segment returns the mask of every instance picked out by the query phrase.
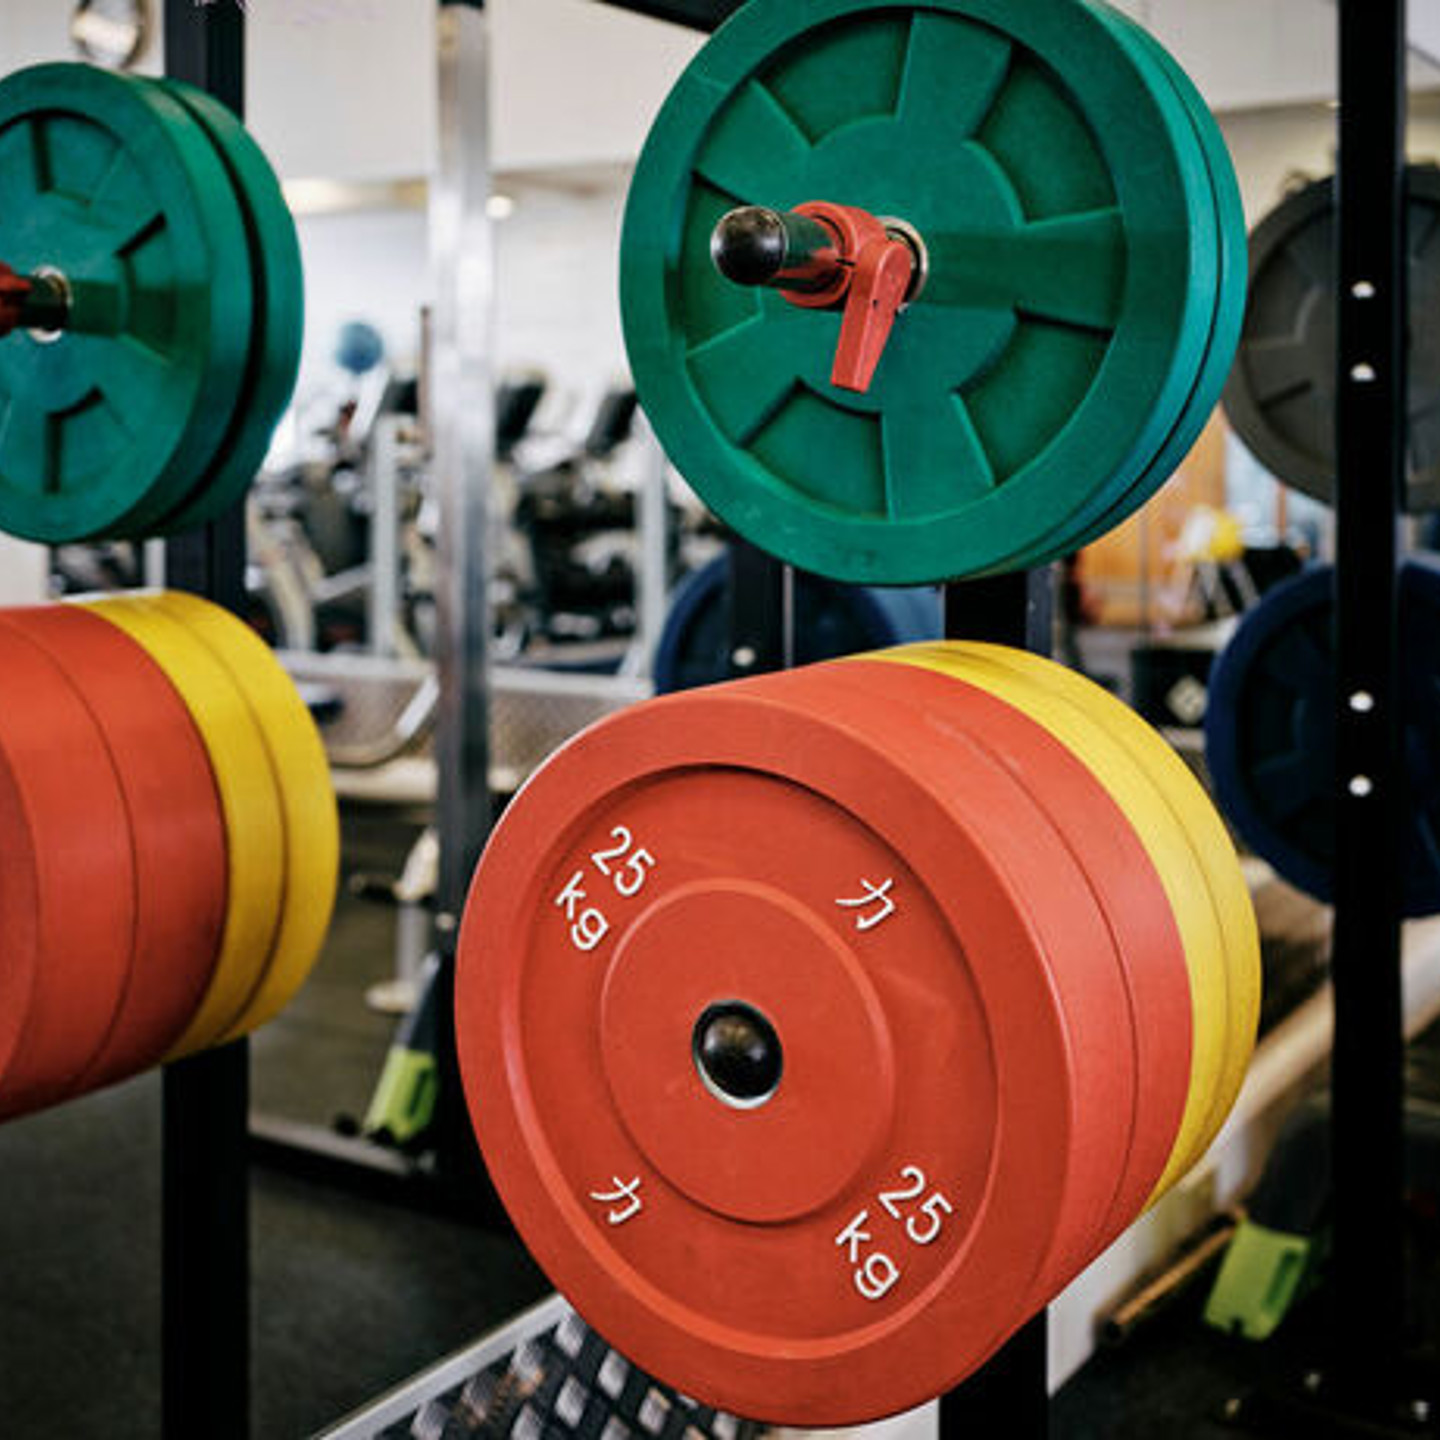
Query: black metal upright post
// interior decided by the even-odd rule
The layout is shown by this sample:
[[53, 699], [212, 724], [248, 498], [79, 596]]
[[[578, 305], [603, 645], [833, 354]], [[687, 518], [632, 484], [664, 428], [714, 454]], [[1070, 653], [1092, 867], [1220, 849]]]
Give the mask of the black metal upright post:
[[1335, 1344], [1329, 1371], [1344, 1408], [1379, 1398], [1397, 1398], [1395, 1365], [1403, 1347], [1403, 1032], [1400, 953], [1401, 788], [1400, 703], [1396, 576], [1398, 517], [1405, 476], [1406, 296], [1404, 175], [1406, 0], [1340, 0], [1339, 204], [1336, 612], [1338, 837], [1335, 878], [1333, 1111]]
[[[163, 1083], [163, 1378], [162, 1427], [165, 1440], [248, 1440], [250, 1425], [249, 1289], [250, 1278], [247, 1131], [249, 1078], [247, 1042], [242, 1040], [167, 1066]], [[196, 4], [194, 0], [166, 0], [164, 32], [166, 74], [206, 89], [240, 115], [244, 100], [244, 14], [239, 3]], [[215, 523], [166, 543], [166, 580], [169, 587], [199, 593], [236, 612], [243, 606], [245, 549], [243, 509], [239, 506]]]
[[[1046, 1440], [1049, 1428], [1047, 1318], [1044, 1310], [1025, 1324], [999, 1353], [962, 1385], [940, 1398], [939, 1440], [975, 1440], [979, 1437], [1003, 1437], [1007, 1440]], [[1009, 574], [947, 587], [945, 595], [945, 633], [949, 638], [983, 640], [1050, 655], [1053, 643], [1054, 571], [1046, 569]]]
[[731, 541], [729, 602], [730, 676], [735, 679], [785, 668], [795, 663], [793, 604], [794, 571], [748, 542], [735, 538]]

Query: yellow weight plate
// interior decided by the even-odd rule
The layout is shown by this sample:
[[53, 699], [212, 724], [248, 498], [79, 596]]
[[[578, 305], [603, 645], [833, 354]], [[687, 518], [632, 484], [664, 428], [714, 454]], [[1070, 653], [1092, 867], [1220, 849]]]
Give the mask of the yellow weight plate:
[[264, 971], [277, 931], [284, 894], [284, 831], [280, 803], [264, 741], [241, 690], [228, 671], [187, 627], [158, 609], [143, 595], [128, 595], [81, 602], [137, 641], [163, 670], [189, 710], [204, 741], [217, 784], [226, 825], [229, 901], [219, 957], [209, 986], [192, 1020], [165, 1059], [176, 1059], [219, 1043], [229, 1032]]
[[1259, 938], [1253, 905], [1228, 832], [1200, 783], [1168, 743], [1130, 708], [1102, 688], [1056, 663], [1025, 652], [974, 642], [964, 642], [968, 651], [1030, 677], [1044, 695], [1060, 695], [1091, 715], [1101, 732], [1117, 740], [1159, 789], [1179, 822], [1205, 874], [1225, 941], [1230, 1041], [1220, 1085], [1205, 1127], [1202, 1150], [1207, 1147], [1227, 1117], [1242, 1086], [1254, 1048], [1261, 1004], [1261, 971]]
[[303, 985], [320, 953], [331, 920], [338, 878], [340, 841], [337, 806], [326, 755], [311, 714], [271, 650], [252, 630], [228, 612], [193, 595], [166, 591], [147, 602], [187, 627], [227, 669], [248, 700], [268, 751], [281, 800], [285, 837], [284, 902], [267, 970], [224, 1038], [228, 1040], [257, 1029], [280, 1013]]
[[1231, 1040], [1229, 1057], [1207, 1132], [1212, 1140], [1227, 1117], [1243, 1084], [1257, 1036], [1262, 997], [1262, 978], [1259, 935], [1253, 904], [1231, 840], [1218, 811], [1193, 773], [1168, 743], [1135, 712], [1104, 689], [1056, 663], [1025, 652], [976, 643], [966, 647], [1030, 675], [1048, 692], [1058, 693], [1090, 711], [1102, 729], [1116, 736], [1162, 791], [1182, 825], [1207, 876], [1224, 936], [1228, 969]]
[[1162, 1194], [1203, 1153], [1205, 1124], [1224, 1072], [1229, 1036], [1223, 935], [1203, 870], [1173, 813], [1122, 747], [1099, 731], [1090, 718], [1071, 703], [1039, 689], [1030, 678], [1007, 668], [1000, 657], [978, 655], [957, 643], [908, 647], [888, 652], [884, 658], [930, 668], [985, 689], [1039, 723], [1082, 760], [1124, 811], [1154, 862], [1180, 930], [1190, 974], [1193, 1018], [1191, 1076], [1186, 1104], [1167, 1163], [1151, 1198]]

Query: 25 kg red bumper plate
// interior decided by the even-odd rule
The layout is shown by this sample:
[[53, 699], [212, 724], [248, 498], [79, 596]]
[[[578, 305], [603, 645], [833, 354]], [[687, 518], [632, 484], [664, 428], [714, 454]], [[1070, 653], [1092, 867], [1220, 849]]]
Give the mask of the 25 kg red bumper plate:
[[84, 609], [58, 605], [0, 612], [0, 620], [43, 648], [74, 684], [105, 740], [125, 798], [133, 840], [137, 882], [137, 918], [134, 960], [116, 1021], [100, 1053], [74, 1085], [77, 1094], [155, 1065], [189, 1022], [205, 991], [218, 954], [227, 903], [226, 838], [214, 777], [198, 731], [171, 684], [142, 648], [117, 628]]
[[130, 970], [136, 922], [136, 880], [129, 819], [118, 780], [99, 729], [65, 675], [37, 645], [8, 627], [0, 627], [0, 671], [15, 702], [0, 705], [0, 744], [19, 791], [19, 807], [0, 818], [0, 826], [28, 832], [38, 878], [38, 921], [41, 969], [24, 1029], [0, 1089], [0, 1118], [34, 1110], [61, 1097], [98, 1054], [117, 1015]]
[[40, 881], [34, 837], [25, 818], [22, 793], [5, 747], [0, 744], [0, 922], [4, 928], [4, 963], [0, 965], [0, 1096], [4, 1093], [8, 1066], [20, 1042], [34, 1000], [41, 966], [39, 925], [40, 905]]
[[[1079, 1220], [1081, 1246], [1035, 1295], [1038, 1309], [1140, 1214], [1171, 1152], [1189, 1090], [1191, 1016], [1189, 978], [1181, 936], [1160, 876], [1127, 817], [1092, 772], [1045, 728], [983, 689], [919, 667], [905, 667], [898, 677], [889, 672], [897, 667], [863, 659], [841, 666], [825, 666], [826, 681], [881, 694], [907, 710], [906, 729], [950, 746], [971, 745], [985, 749], [1022, 788], [1060, 837], [1087, 881], [1108, 927], [1118, 959], [1119, 990], [1077, 974], [1063, 978], [1084, 987], [1084, 1001], [1112, 1003], [1125, 1021], [1119, 1052], [1133, 1057], [1134, 1124], [1127, 1130], [1127, 1156], [1113, 1169], [1112, 1194], [1107, 1207], [1090, 1207]], [[1048, 886], [1036, 900], [1048, 905]]]
[[1055, 979], [1067, 960], [1092, 976], [1115, 968], [1114, 952], [1093, 898], [1053, 832], [1007, 832], [1003, 817], [1020, 792], [992, 763], [968, 767], [962, 786], [918, 774], [884, 737], [893, 717], [858, 698], [843, 722], [757, 682], [654, 702], [604, 722], [555, 756], [509, 808], [478, 871], [461, 936], [456, 1015], [467, 1100], [493, 1176], [530, 1249], [589, 1321], [641, 1365], [691, 1393], [736, 1412], [803, 1424], [848, 1423], [902, 1410], [952, 1385], [1021, 1313], [1074, 1186], [1102, 1169], [1088, 1154], [1087, 1106], [1131, 1060], [1096, 1051], [1114, 1028]]

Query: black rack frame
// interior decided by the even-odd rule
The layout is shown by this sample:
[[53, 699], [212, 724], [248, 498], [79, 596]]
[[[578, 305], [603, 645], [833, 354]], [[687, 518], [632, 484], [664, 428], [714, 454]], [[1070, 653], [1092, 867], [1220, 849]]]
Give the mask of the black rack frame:
[[[163, 1078], [162, 1363], [162, 1434], [165, 1440], [248, 1440], [250, 1429], [250, 1228], [247, 1124], [249, 1092], [248, 1042], [243, 1039], [167, 1066]], [[241, 5], [164, 0], [164, 49], [166, 74], [204, 89], [244, 117], [245, 19]], [[243, 502], [213, 524], [166, 542], [166, 585], [199, 594], [238, 613], [244, 606], [245, 533]]]
[[[1391, 1414], [1405, 1384], [1394, 1363], [1401, 1350], [1404, 1285], [1401, 1251], [1402, 1133], [1398, 797], [1401, 784], [1395, 575], [1405, 451], [1405, 266], [1403, 262], [1404, 0], [1338, 0], [1341, 53], [1337, 612], [1339, 854], [1336, 892], [1334, 1109], [1336, 1313], [1330, 1369], [1338, 1408], [1368, 1415]], [[164, 1084], [164, 1440], [243, 1440], [249, 1433], [248, 1049], [243, 1041], [168, 1067]], [[941, 1435], [990, 1435], [1040, 1440], [1047, 1432], [1045, 1317], [1042, 1312], [976, 1377], [941, 1402]], [[243, 111], [244, 17], [239, 5], [164, 0], [166, 73], [205, 87], [239, 113]], [[1048, 571], [948, 587], [945, 633], [1049, 650], [1051, 581]], [[220, 522], [167, 544], [167, 581], [238, 610], [243, 599], [244, 525], [238, 509]], [[754, 651], [745, 669], [762, 669], [785, 658], [789, 581], [777, 564], [741, 548], [736, 568], [759, 583], [738, 588], [734, 648]], [[740, 0], [605, 0], [632, 10], [703, 30], [713, 30]]]
[[1406, 0], [1341, 0], [1340, 13], [1338, 248], [1336, 635], [1336, 795], [1338, 826], [1332, 971], [1335, 1001], [1333, 1104], [1335, 1345], [1329, 1368], [1342, 1404], [1368, 1409], [1365, 1399], [1397, 1400], [1405, 1307], [1403, 1236], [1403, 1022], [1401, 957], [1402, 765], [1397, 577], [1397, 533], [1407, 460], [1408, 267], [1405, 258]]

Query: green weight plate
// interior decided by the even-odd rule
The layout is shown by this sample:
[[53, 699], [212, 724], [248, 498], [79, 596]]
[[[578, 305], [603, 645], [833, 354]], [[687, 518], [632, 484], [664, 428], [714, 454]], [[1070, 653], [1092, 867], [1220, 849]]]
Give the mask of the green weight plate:
[[55, 543], [142, 531], [185, 495], [212, 460], [238, 401], [251, 332], [252, 290], [243, 223], [223, 167], [203, 132], [178, 102], [142, 82], [80, 65], [43, 65], [0, 80], [0, 258], [22, 274], [49, 267], [67, 277], [78, 317], [111, 316], [110, 334], [70, 331], [52, 340], [17, 332], [0, 343], [0, 527], [31, 539]]
[[1107, 534], [1149, 499], [1184, 461], [1214, 411], [1230, 371], [1244, 318], [1248, 261], [1248, 245], [1243, 205], [1231, 158], [1213, 115], [1186, 72], [1147, 30], [1097, 0], [1089, 2], [1113, 26], [1124, 43], [1139, 42], [1139, 55], [1162, 73], [1187, 108], [1207, 162], [1213, 206], [1218, 216], [1219, 275], [1213, 318], [1204, 360], [1197, 374], [1194, 389], [1175, 428], [1158, 455], [1117, 506], [1084, 532], [1076, 543], [1077, 549]]
[[255, 323], [244, 394], [214, 465], [182, 507], [162, 521], [167, 533], [177, 533], [213, 519], [242, 499], [261, 467], [276, 425], [291, 400], [299, 368], [304, 326], [304, 288], [301, 255], [295, 225], [277, 177], [260, 147], [230, 110], [203, 91], [175, 80], [159, 83], [191, 112], [214, 144], [234, 186], [246, 224], [255, 290]]
[[[1211, 259], [1196, 278], [1213, 298], [1194, 369], [1194, 384], [1171, 431], [1153, 458], [1134, 477], [1125, 477], [1108, 504], [1098, 503], [1081, 516], [1068, 538], [1068, 549], [1080, 549], [1121, 524], [1159, 489], [1183, 461], [1214, 408], [1228, 370], [1243, 313], [1246, 234], [1238, 187], [1230, 159], [1210, 111], [1183, 69], [1149, 33], [1101, 0], [1083, 0], [1107, 25], [1147, 75], [1169, 113], [1179, 104], [1192, 143], [1176, 145], [1186, 156], [1197, 221], [1196, 243]], [[1021, 557], [1016, 564], [1041, 565], [1056, 556], [1056, 546], [1044, 543]], [[1222, 315], [1236, 328], [1227, 345], [1222, 328]]]
[[[1076, 516], [1125, 492], [1169, 436], [1191, 391], [1213, 318], [1215, 241], [1202, 242], [1204, 167], [1188, 117], [1095, 13], [1076, 0], [936, 0], [904, 6], [830, 0], [799, 7], [777, 0], [752, 0], [705, 47], [667, 100], [640, 160], [627, 211], [622, 251], [622, 301], [628, 350], [642, 400], [672, 459], [715, 511], [770, 550], [815, 572], [855, 582], [914, 583], [1005, 568], [1011, 558], [1047, 544], [1060, 551]], [[790, 207], [809, 199], [829, 199], [909, 221], [928, 242], [931, 272], [925, 290], [899, 321], [870, 392], [859, 397], [828, 384], [840, 317], [727, 285], [711, 269], [708, 235], [721, 214], [741, 202]]]

